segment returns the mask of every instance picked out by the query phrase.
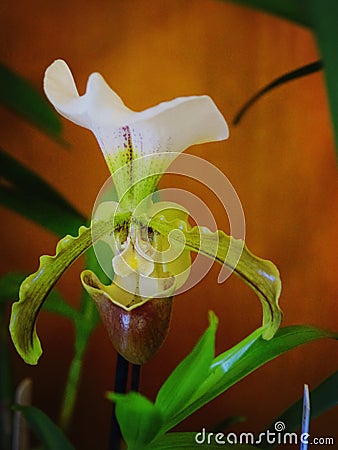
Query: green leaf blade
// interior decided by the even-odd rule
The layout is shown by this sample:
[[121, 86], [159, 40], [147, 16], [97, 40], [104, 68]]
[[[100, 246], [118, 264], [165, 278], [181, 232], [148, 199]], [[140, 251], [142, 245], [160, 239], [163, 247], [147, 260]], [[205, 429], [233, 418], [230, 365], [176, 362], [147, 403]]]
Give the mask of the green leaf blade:
[[10, 155], [1, 149], [0, 150], [0, 203], [4, 206], [18, 213], [35, 222], [54, 233], [60, 236], [70, 233], [75, 233], [85, 219], [73, 206], [37, 174], [16, 160]]
[[121, 429], [121, 432], [128, 445], [128, 450], [141, 450], [144, 446], [152, 441], [158, 432], [162, 425], [163, 421], [161, 410], [152, 402], [140, 394], [135, 392], [127, 394], [108, 393], [108, 398], [115, 402], [116, 406], [116, 416]]
[[91, 245], [91, 230], [82, 226], [79, 231], [79, 235], [75, 238], [67, 236], [58, 243], [55, 256], [47, 256], [45, 255], [40, 258], [40, 265], [38, 270], [24, 280], [20, 287], [19, 296], [19, 302], [15, 302], [12, 307], [12, 312], [10, 324], [10, 330], [13, 342], [17, 350], [23, 359], [29, 364], [36, 364], [42, 352], [41, 344], [37, 335], [35, 325], [38, 313], [49, 293], [57, 281], [68, 267]]
[[239, 4], [260, 10], [268, 13], [273, 14], [296, 23], [303, 26], [310, 27], [313, 25], [307, 11], [306, 3], [299, 0], [229, 0], [234, 3]]
[[169, 418], [175, 413], [183, 408], [189, 402], [195, 391], [209, 374], [211, 364], [214, 357], [215, 341], [215, 337], [218, 321], [216, 316], [211, 312], [209, 318], [210, 324], [208, 328], [192, 351], [176, 368], [168, 378], [159, 391], [155, 403], [161, 410], [165, 418]]
[[63, 433], [52, 421], [47, 415], [37, 408], [30, 406], [24, 406], [16, 405], [14, 409], [21, 412], [29, 425], [44, 446], [46, 450], [75, 450], [71, 443], [68, 440]]
[[281, 328], [271, 340], [265, 340], [258, 335], [262, 330], [257, 330], [240, 343], [233, 348], [216, 357], [211, 368], [210, 376], [204, 382], [196, 392], [189, 406], [172, 417], [167, 429], [168, 430], [179, 423], [198, 409], [218, 396], [239, 381], [264, 364], [289, 351], [303, 344], [322, 338], [329, 338], [338, 339], [338, 333], [334, 333], [308, 326], [291, 326], [289, 327]]
[[313, 24], [313, 28], [317, 42], [324, 64], [324, 72], [332, 123], [333, 127], [336, 146], [336, 154], [338, 158], [338, 89], [337, 85], [338, 65], [337, 43], [338, 37], [338, 28], [337, 24], [338, 10], [338, 1], [307, 0], [307, 8]]
[[21, 116], [35, 126], [57, 140], [61, 142], [60, 136], [62, 129], [61, 121], [53, 109], [42, 94], [22, 77], [2, 64], [0, 64], [0, 77], [1, 87], [0, 94], [0, 103], [17, 114]]

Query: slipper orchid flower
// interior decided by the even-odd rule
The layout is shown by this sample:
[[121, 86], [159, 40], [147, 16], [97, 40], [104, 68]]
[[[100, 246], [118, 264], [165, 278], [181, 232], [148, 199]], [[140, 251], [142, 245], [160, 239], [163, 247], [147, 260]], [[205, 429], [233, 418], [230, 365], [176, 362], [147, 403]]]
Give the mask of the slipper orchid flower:
[[[264, 338], [270, 339], [279, 327], [281, 314], [278, 304], [280, 281], [277, 269], [271, 262], [255, 257], [241, 241], [241, 256], [234, 266], [226, 257], [232, 239], [220, 230], [214, 233], [204, 228], [189, 227], [188, 211], [176, 204], [153, 204], [151, 199], [160, 178], [177, 155], [191, 145], [227, 139], [229, 126], [209, 96], [180, 97], [140, 112], [135, 112], [126, 107], [120, 98], [108, 85], [99, 73], [94, 73], [89, 77], [85, 95], [79, 95], [71, 72], [64, 60], [57, 60], [45, 72], [44, 87], [47, 97], [60, 114], [75, 123], [92, 131], [97, 139], [111, 174], [119, 201], [102, 203], [92, 221], [91, 228], [81, 227], [77, 237], [66, 236], [58, 244], [55, 256], [41, 256], [39, 270], [27, 278], [20, 287], [19, 302], [13, 304], [10, 328], [14, 344], [25, 361], [35, 365], [43, 351], [35, 329], [37, 314], [51, 289], [70, 264], [100, 239], [107, 241], [114, 251], [113, 259], [114, 279], [110, 286], [104, 286], [93, 272], [86, 270], [81, 274], [82, 284], [97, 304], [101, 316], [116, 349], [132, 363], [143, 364], [153, 356], [162, 344], [168, 329], [173, 295], [188, 277], [191, 263], [190, 251], [199, 252], [229, 266], [259, 295], [263, 308]], [[178, 236], [173, 230], [180, 230]]]

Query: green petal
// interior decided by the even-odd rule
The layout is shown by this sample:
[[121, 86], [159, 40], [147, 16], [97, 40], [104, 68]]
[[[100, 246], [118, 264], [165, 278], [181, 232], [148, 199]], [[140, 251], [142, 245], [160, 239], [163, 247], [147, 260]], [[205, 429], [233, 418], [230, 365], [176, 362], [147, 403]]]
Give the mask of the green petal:
[[82, 254], [92, 245], [92, 233], [97, 239], [113, 229], [120, 226], [124, 222], [129, 220], [130, 213], [123, 213], [121, 214], [113, 215], [111, 221], [99, 222], [93, 225], [93, 229], [84, 227], [80, 227], [78, 237], [73, 237], [68, 235], [58, 242], [55, 256], [49, 256], [45, 255], [40, 258], [40, 265], [37, 271], [24, 280], [20, 288], [19, 295], [19, 301], [13, 304], [10, 325], [10, 330], [13, 342], [18, 352], [27, 364], [36, 364], [42, 353], [41, 345], [37, 335], [35, 326], [38, 313], [50, 291], [68, 267]]
[[157, 216], [150, 221], [150, 226], [156, 231], [164, 235], [168, 236], [171, 241], [181, 243], [185, 240], [184, 244], [186, 248], [204, 255], [215, 260], [229, 269], [233, 270], [241, 279], [253, 289], [258, 296], [261, 302], [263, 310], [263, 326], [268, 326], [264, 328], [263, 339], [271, 339], [279, 328], [282, 318], [282, 313], [278, 305], [278, 302], [281, 290], [281, 283], [278, 270], [272, 262], [257, 257], [250, 252], [242, 240], [238, 240], [228, 236], [222, 231], [212, 232], [206, 228], [196, 227], [189, 230], [187, 228], [185, 222], [177, 220], [168, 223], [163, 216]]

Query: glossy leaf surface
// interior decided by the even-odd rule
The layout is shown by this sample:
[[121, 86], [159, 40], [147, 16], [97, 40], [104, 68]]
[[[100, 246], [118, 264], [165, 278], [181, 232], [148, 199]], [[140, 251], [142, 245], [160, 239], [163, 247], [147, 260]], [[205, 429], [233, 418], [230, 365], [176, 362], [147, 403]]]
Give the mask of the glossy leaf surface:
[[[214, 343], [215, 322], [211, 315], [211, 324], [191, 353], [180, 364], [173, 372], [162, 386], [154, 403], [150, 402], [140, 395], [135, 393], [126, 395], [116, 394], [110, 394], [109, 398], [123, 405], [123, 413], [119, 414], [118, 418], [122, 433], [128, 444], [132, 442], [132, 446], [128, 446], [128, 450], [140, 449], [144, 450], [173, 448], [194, 448], [191, 439], [191, 435], [186, 434], [182, 435], [174, 433], [164, 434], [204, 405], [209, 402], [256, 369], [273, 359], [300, 345], [322, 338], [331, 338], [338, 339], [338, 333], [334, 333], [307, 326], [291, 326], [280, 329], [272, 340], [265, 340], [261, 337], [265, 327], [259, 328], [241, 342], [212, 360], [207, 376], [197, 385], [198, 376], [196, 368], [193, 364], [203, 350], [211, 354]], [[138, 443], [133, 432], [129, 430], [132, 405], [135, 400], [137, 404], [137, 414], [142, 416], [142, 409], [148, 418], [138, 424]], [[192, 392], [178, 386], [180, 382], [184, 384], [189, 379], [196, 389]], [[154, 433], [151, 423], [151, 415], [156, 416], [156, 433]], [[203, 373], [205, 372], [205, 367], [201, 364]]]
[[210, 373], [210, 368], [214, 358], [215, 338], [218, 320], [214, 314], [210, 313], [209, 321], [210, 325], [192, 351], [175, 369], [162, 386], [157, 395], [155, 404], [160, 408], [165, 417], [170, 417], [178, 410], [183, 408], [192, 398], [194, 393], [208, 376]]

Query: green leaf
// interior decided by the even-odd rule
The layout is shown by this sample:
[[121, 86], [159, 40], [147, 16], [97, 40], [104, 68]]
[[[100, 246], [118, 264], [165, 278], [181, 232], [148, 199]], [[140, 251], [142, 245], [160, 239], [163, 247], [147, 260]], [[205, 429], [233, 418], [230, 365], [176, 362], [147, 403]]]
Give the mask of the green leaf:
[[250, 252], [242, 240], [238, 240], [228, 236], [223, 231], [218, 231], [214, 233], [204, 227], [195, 227], [188, 230], [185, 222], [178, 220], [170, 222], [166, 221], [164, 216], [157, 216], [150, 220], [150, 226], [156, 231], [166, 236], [173, 244], [184, 245], [187, 249], [197, 252], [215, 260], [221, 264], [229, 268], [256, 292], [261, 302], [263, 310], [264, 339], [271, 339], [278, 329], [282, 319], [282, 313], [279, 307], [278, 302], [281, 290], [281, 283], [279, 273], [275, 265], [271, 262], [257, 257]]
[[[311, 392], [311, 420], [321, 415], [338, 404], [338, 371], [337, 371], [325, 380], [313, 390]], [[299, 400], [289, 407], [286, 411], [273, 421], [273, 423], [264, 429], [273, 429], [275, 423], [279, 421], [283, 422], [288, 433], [289, 432], [295, 431], [301, 427], [302, 423], [302, 418], [303, 398], [300, 398]], [[273, 444], [265, 443], [262, 448], [267, 449], [271, 449], [277, 446], [277, 443]]]
[[85, 218], [66, 200], [37, 174], [16, 160], [0, 148], [0, 203], [6, 207], [22, 215], [55, 233], [62, 236], [68, 232], [74, 233], [85, 220]]
[[[203, 435], [203, 431], [198, 433], [190, 432], [181, 432], [169, 433], [154, 441], [148, 446], [142, 448], [142, 450], [170, 450], [179, 449], [184, 450], [199, 449], [211, 449], [218, 450], [222, 448], [229, 450], [233, 449], [238, 450], [248, 450], [258, 448], [253, 446], [244, 444], [225, 444], [219, 442], [226, 442], [223, 433], [210, 433], [206, 432]], [[200, 443], [196, 442], [196, 435]]]
[[23, 273], [19, 272], [10, 272], [0, 277], [0, 303], [7, 303], [11, 301], [17, 297], [19, 290], [20, 285], [26, 277], [27, 275]]
[[78, 237], [73, 237], [68, 235], [58, 242], [55, 256], [47, 256], [45, 255], [40, 258], [40, 265], [37, 271], [24, 280], [20, 288], [19, 295], [19, 302], [13, 303], [10, 325], [10, 330], [13, 342], [18, 352], [25, 361], [29, 364], [36, 364], [42, 352], [41, 345], [36, 332], [35, 325], [38, 313], [52, 288], [68, 267], [82, 254], [92, 245], [92, 231], [98, 239], [130, 219], [130, 213], [122, 213], [120, 214], [113, 214], [112, 221], [97, 222], [92, 229], [84, 227], [80, 227]]
[[338, 88], [337, 84], [338, 70], [338, 56], [337, 52], [338, 30], [337, 22], [338, 12], [338, 1], [308, 0], [306, 3], [313, 26], [314, 31], [325, 68], [324, 72], [325, 76], [332, 122], [333, 124], [337, 155], [338, 157]]
[[214, 425], [211, 431], [215, 432], [215, 433], [224, 431], [224, 430], [228, 429], [232, 426], [239, 423], [247, 421], [246, 417], [242, 416], [231, 416], [219, 421], [216, 425]]
[[135, 392], [131, 392], [127, 394], [108, 393], [108, 398], [115, 402], [116, 406], [115, 413], [123, 436], [128, 445], [128, 450], [141, 450], [145, 444], [151, 442], [156, 435], [162, 424], [163, 420], [161, 410], [149, 400], [140, 394]]
[[307, 7], [306, 2], [299, 0], [229, 0], [235, 3], [240, 4], [264, 11], [265, 12], [273, 14], [307, 27], [311, 27], [311, 21], [308, 15]]
[[261, 89], [249, 99], [239, 111], [233, 120], [233, 124], [237, 126], [243, 117], [248, 110], [250, 108], [263, 96], [267, 93], [276, 88], [291, 81], [307, 76], [316, 72], [322, 69], [323, 65], [321, 61], [316, 61], [289, 72], [275, 79], [271, 82]]
[[211, 312], [209, 316], [210, 325], [192, 351], [175, 369], [163, 385], [159, 391], [155, 403], [160, 409], [165, 418], [169, 418], [178, 410], [182, 409], [189, 401], [196, 390], [209, 374], [211, 364], [214, 358], [215, 340], [215, 335], [218, 321], [216, 316]]
[[215, 358], [210, 369], [210, 374], [196, 391], [192, 399], [185, 409], [176, 412], [165, 425], [165, 429], [162, 431], [167, 431], [179, 423], [194, 412], [229, 388], [259, 367], [282, 354], [298, 346], [311, 341], [322, 338], [333, 338], [338, 339], [338, 334], [322, 330], [314, 327], [306, 326], [292, 326], [283, 328], [278, 331], [273, 339], [267, 341], [260, 337], [262, 329], [258, 329], [245, 339], [231, 349]]
[[62, 130], [61, 122], [53, 109], [42, 94], [22, 77], [2, 64], [0, 64], [0, 82], [1, 86], [0, 95], [0, 103], [21, 116], [32, 124], [48, 134], [60, 142], [62, 142], [60, 135]]
[[[60, 424], [64, 430], [69, 428], [74, 411], [83, 365], [83, 357], [91, 334], [100, 320], [99, 314], [95, 304], [90, 297], [86, 290], [82, 289], [82, 295], [81, 308], [77, 315], [77, 320], [75, 320], [75, 353], [70, 365], [65, 389], [63, 395], [60, 417]], [[86, 254], [86, 268], [89, 268], [99, 274], [100, 278], [104, 280], [104, 274], [95, 256], [93, 249], [91, 247]]]
[[[100, 320], [100, 316], [97, 308], [95, 304], [90, 296], [85, 289], [83, 291], [81, 305], [81, 314], [92, 327], [95, 327]], [[110, 281], [101, 267], [97, 259], [93, 248], [90, 248], [86, 254], [86, 263], [85, 267], [90, 270], [94, 272], [100, 279], [104, 283]]]
[[337, 16], [338, 18], [338, 2], [334, 1], [312, 0], [303, 1], [299, 0], [229, 0], [234, 3], [241, 4], [274, 14], [308, 27], [311, 27], [316, 37], [319, 48], [324, 64], [325, 70], [324, 70], [333, 127], [336, 147], [336, 152], [338, 152], [338, 90], [336, 81], [338, 72], [338, 56], [336, 50], [336, 44], [338, 37]]
[[67, 318], [75, 322], [79, 320], [80, 316], [79, 312], [66, 302], [60, 294], [54, 288], [49, 294], [45, 301], [43, 305], [43, 309], [49, 312], [54, 313]]
[[[209, 368], [209, 373], [199, 385], [192, 379], [195, 384], [195, 391], [190, 395], [180, 397], [176, 403], [171, 401], [170, 394], [175, 395], [173, 388], [174, 380], [178, 383], [177, 387], [180, 389], [179, 383], [183, 381], [185, 377], [189, 377], [189, 361], [190, 363], [190, 371], [195, 375], [196, 369], [193, 364], [198, 364], [198, 357], [203, 351], [203, 347], [209, 351], [213, 341], [216, 323], [212, 316], [211, 325], [192, 352], [193, 356], [189, 355], [178, 367], [163, 385], [154, 404], [137, 393], [127, 394], [109, 394], [109, 397], [119, 405], [118, 419], [124, 436], [128, 444], [128, 450], [154, 450], [184, 448], [189, 449], [194, 447], [195, 433], [165, 433], [207, 403], [262, 365], [282, 354], [302, 344], [321, 338], [331, 338], [338, 339], [338, 333], [331, 332], [308, 326], [291, 326], [280, 329], [272, 339], [267, 341], [262, 338], [264, 327], [255, 330], [252, 334], [232, 348], [214, 358]], [[137, 431], [132, 430], [129, 418], [134, 417], [134, 409], [137, 420]], [[330, 380], [325, 387], [327, 396], [333, 382], [334, 386], [337, 380]], [[251, 448], [248, 446], [240, 447], [236, 448]], [[207, 345], [205, 341], [210, 341]], [[203, 365], [202, 370], [206, 370]]]
[[13, 408], [21, 412], [29, 425], [44, 446], [46, 450], [75, 450], [71, 443], [67, 439], [63, 433], [51, 420], [47, 415], [40, 410], [34, 407], [30, 406], [23, 406], [17, 405]]

